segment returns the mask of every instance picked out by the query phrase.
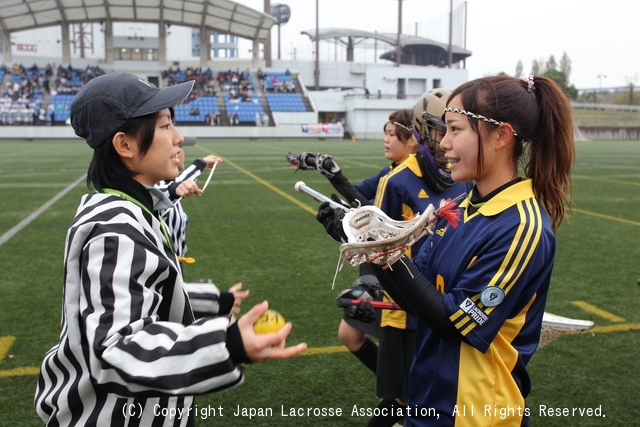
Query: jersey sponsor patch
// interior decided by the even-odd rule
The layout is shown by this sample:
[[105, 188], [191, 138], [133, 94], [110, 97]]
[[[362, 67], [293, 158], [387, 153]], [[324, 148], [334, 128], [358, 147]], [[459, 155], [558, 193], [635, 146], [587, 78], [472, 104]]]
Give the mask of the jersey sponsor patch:
[[479, 308], [476, 305], [470, 298], [466, 298], [459, 306], [459, 308], [469, 315], [474, 322], [480, 326], [484, 326], [489, 320], [489, 317]]
[[429, 196], [425, 190], [421, 188], [418, 194], [418, 198], [429, 198]]
[[480, 293], [480, 300], [484, 306], [489, 307], [494, 307], [499, 305], [503, 301], [505, 297], [505, 293], [503, 289], [495, 286], [488, 286]]

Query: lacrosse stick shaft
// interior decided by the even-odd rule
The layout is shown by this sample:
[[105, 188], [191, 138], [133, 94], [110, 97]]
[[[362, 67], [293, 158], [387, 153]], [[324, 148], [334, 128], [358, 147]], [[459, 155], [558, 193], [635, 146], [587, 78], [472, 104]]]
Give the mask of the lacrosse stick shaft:
[[202, 189], [203, 193], [207, 187], [212, 177], [214, 172], [217, 165], [217, 163], [214, 163], [212, 167], [208, 177]]
[[305, 185], [304, 181], [298, 181], [294, 187], [296, 191], [301, 192], [307, 195], [313, 199], [320, 203], [328, 202], [334, 209], [338, 209], [347, 210], [346, 207], [334, 201], [328, 197], [321, 193]]
[[[396, 303], [379, 301], [365, 301], [370, 303], [374, 308], [378, 309], [401, 310], [403, 309]], [[343, 298], [338, 298], [337, 303], [338, 307], [347, 307], [351, 305], [358, 304], [366, 300], [362, 300]]]

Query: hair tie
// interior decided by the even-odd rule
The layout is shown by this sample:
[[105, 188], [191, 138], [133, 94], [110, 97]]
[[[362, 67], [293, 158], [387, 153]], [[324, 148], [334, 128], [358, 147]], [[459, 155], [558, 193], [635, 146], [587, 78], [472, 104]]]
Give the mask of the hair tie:
[[520, 80], [524, 81], [527, 85], [527, 91], [530, 93], [534, 91], [535, 90], [534, 77], [533, 75], [528, 75], [530, 76], [522, 76], [521, 75]]

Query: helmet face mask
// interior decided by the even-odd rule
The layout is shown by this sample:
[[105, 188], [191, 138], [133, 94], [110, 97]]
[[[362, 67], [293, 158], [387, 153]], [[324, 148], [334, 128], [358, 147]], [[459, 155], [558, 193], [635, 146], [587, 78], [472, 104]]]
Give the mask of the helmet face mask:
[[419, 98], [414, 107], [413, 113], [414, 119], [414, 137], [418, 143], [419, 150], [416, 156], [420, 165], [426, 184], [434, 191], [441, 192], [453, 185], [450, 176], [449, 164], [439, 148], [439, 144], [446, 131], [445, 123], [441, 120], [451, 91], [438, 88], [425, 93]]

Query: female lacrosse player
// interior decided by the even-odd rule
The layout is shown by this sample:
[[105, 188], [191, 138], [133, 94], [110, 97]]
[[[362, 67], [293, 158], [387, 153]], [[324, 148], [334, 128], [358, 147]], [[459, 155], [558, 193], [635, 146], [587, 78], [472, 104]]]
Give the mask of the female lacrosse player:
[[67, 236], [64, 271], [64, 299], [60, 340], [46, 355], [42, 364], [35, 399], [36, 410], [47, 425], [195, 425], [194, 395], [227, 388], [241, 383], [244, 378], [241, 362], [290, 357], [305, 349], [305, 344], [284, 349], [284, 341], [290, 330], [291, 324], [274, 334], [256, 335], [252, 325], [267, 308], [266, 301], [256, 306], [233, 324], [229, 316], [203, 318], [194, 323], [191, 307], [182, 286], [182, 273], [159, 212], [172, 205], [154, 185], [157, 181], [176, 178], [178, 171], [178, 146], [184, 139], [173, 125], [173, 107], [188, 95], [194, 83], [189, 82], [160, 89], [132, 74], [114, 73], [95, 78], [81, 89], [71, 105], [71, 123], [77, 135], [83, 137], [94, 150], [87, 177], [88, 185], [98, 192], [83, 196]]
[[[421, 321], [418, 325], [416, 354], [411, 373], [408, 426], [457, 426], [528, 425], [529, 411], [524, 401], [531, 388], [526, 366], [537, 347], [556, 248], [554, 232], [565, 216], [565, 204], [570, 203], [570, 173], [574, 158], [573, 128], [569, 100], [554, 82], [544, 77], [513, 78], [506, 76], [493, 76], [470, 81], [453, 91], [445, 111], [446, 135], [440, 144], [451, 164], [451, 175], [454, 181], [476, 181], [473, 190], [459, 206], [462, 222], [456, 229], [441, 221], [413, 261], [404, 257], [384, 269], [376, 268], [378, 277], [386, 290], [404, 308], [417, 315]], [[518, 176], [519, 164], [525, 176]]]
[[[385, 157], [394, 162], [376, 175], [355, 186], [355, 190], [362, 195], [358, 200], [367, 199], [393, 219], [402, 220], [424, 211], [429, 204], [438, 205], [441, 199], [452, 198], [467, 192], [465, 184], [455, 184], [450, 180], [445, 162], [440, 160], [438, 144], [445, 131], [441, 118], [449, 92], [439, 89], [424, 94], [416, 104], [413, 116], [410, 110], [400, 110], [392, 113], [384, 127], [385, 135], [384, 143]], [[377, 366], [377, 394], [381, 399], [378, 408], [395, 416], [376, 416], [370, 421], [369, 426], [391, 426], [397, 422], [407, 399], [408, 373], [415, 349], [416, 318], [401, 310], [381, 310], [378, 335], [380, 343], [379, 352], [373, 341], [365, 336], [363, 331], [370, 332], [348, 318], [355, 312], [348, 309], [340, 324], [338, 333], [341, 340], [366, 366]], [[319, 170], [326, 175], [334, 175], [329, 178], [332, 183], [348, 200], [355, 193], [349, 186], [348, 180], [341, 175], [339, 168], [329, 156], [319, 156], [316, 162]], [[360, 270], [361, 279], [366, 280], [373, 272], [366, 266]], [[323, 213], [332, 212], [328, 207], [326, 211], [321, 208], [318, 217], [322, 223]], [[417, 250], [424, 241], [423, 239], [414, 245], [413, 250]], [[362, 316], [358, 310], [354, 314]]]

